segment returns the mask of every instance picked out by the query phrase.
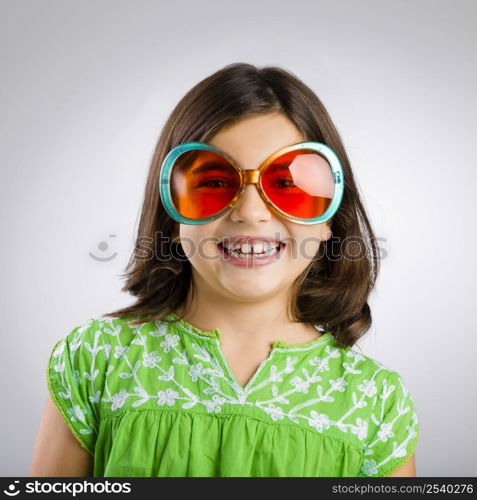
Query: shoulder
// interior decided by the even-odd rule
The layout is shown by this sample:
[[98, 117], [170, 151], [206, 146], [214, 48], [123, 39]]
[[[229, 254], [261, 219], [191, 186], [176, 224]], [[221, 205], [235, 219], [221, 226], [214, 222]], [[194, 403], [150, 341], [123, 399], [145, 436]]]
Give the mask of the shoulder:
[[97, 340], [101, 342], [108, 340], [116, 339], [120, 336], [125, 339], [136, 334], [141, 327], [147, 323], [133, 325], [131, 322], [137, 318], [132, 317], [126, 318], [111, 317], [111, 318], [100, 317], [92, 317], [74, 326], [70, 330], [59, 342], [71, 342], [75, 340], [83, 342], [89, 342]]
[[[388, 476], [400, 467], [414, 452], [419, 438], [420, 426], [415, 402], [401, 373], [386, 366], [378, 360], [359, 352], [356, 348], [337, 348], [337, 343], [333, 343], [328, 352], [335, 364], [330, 367], [330, 383], [341, 390], [346, 402], [346, 415], [354, 416], [355, 423], [350, 428], [363, 444], [363, 457], [360, 476]], [[344, 425], [341, 430], [348, 431]]]
[[101, 350], [107, 360], [112, 348], [117, 345], [121, 345], [124, 341], [128, 342], [133, 336], [137, 328], [129, 325], [130, 318], [108, 318], [92, 317], [70, 328], [68, 332], [63, 337], [56, 341], [50, 357], [50, 363], [55, 360], [64, 360], [66, 355], [72, 361], [80, 362], [82, 360], [97, 358]]
[[356, 386], [357, 392], [365, 394], [368, 402], [366, 410], [366, 435], [362, 466], [359, 476], [389, 476], [407, 461], [413, 454], [418, 443], [420, 431], [420, 423], [416, 404], [403, 375], [397, 371], [386, 367], [378, 361], [365, 355], [362, 366], [370, 367], [369, 371], [363, 369], [362, 378]]
[[81, 395], [81, 400], [89, 399], [89, 395], [94, 398], [95, 403], [98, 399], [97, 391], [102, 389], [108, 375], [118, 363], [122, 361], [140, 326], [132, 326], [128, 324], [133, 318], [105, 318], [91, 317], [71, 328], [66, 335], [56, 342], [51, 350], [47, 364], [47, 376], [50, 387], [60, 398], [66, 397], [71, 401], [77, 392], [76, 396]]
[[344, 348], [339, 346], [335, 338], [327, 344], [325, 351], [329, 360], [329, 364], [333, 366], [333, 371], [341, 375], [348, 374], [352, 374], [355, 381], [371, 379], [377, 383], [381, 383], [385, 380], [390, 378], [395, 379], [400, 377], [399, 373], [383, 364], [378, 360], [371, 357], [361, 352], [355, 347], [348, 347]]
[[62, 355], [65, 349], [70, 352], [77, 351], [76, 356], [107, 360], [110, 365], [116, 359], [122, 359], [125, 353], [131, 349], [141, 350], [151, 343], [155, 343], [155, 337], [168, 337], [169, 325], [168, 321], [150, 321], [138, 322], [138, 317], [132, 316], [130, 317], [96, 317], [90, 318], [75, 326], [61, 339], [56, 344], [52, 356], [57, 357]]
[[363, 396], [372, 403], [365, 405], [371, 408], [386, 401], [389, 406], [391, 401], [397, 402], [398, 398], [409, 403], [413, 403], [408, 387], [404, 378], [399, 372], [387, 366], [378, 360], [358, 351], [355, 347], [341, 348], [335, 340], [327, 346], [325, 352], [328, 356], [328, 372], [330, 377], [342, 381], [343, 390], [346, 390], [346, 394], [354, 399], [358, 396]]

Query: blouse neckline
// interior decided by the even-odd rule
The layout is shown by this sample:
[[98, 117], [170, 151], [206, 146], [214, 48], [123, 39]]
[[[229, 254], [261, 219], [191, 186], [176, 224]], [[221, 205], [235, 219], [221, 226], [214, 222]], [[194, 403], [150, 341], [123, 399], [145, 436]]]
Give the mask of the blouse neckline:
[[[328, 331], [326, 332], [322, 332], [321, 336], [308, 342], [295, 344], [289, 344], [282, 340], [277, 339], [272, 341], [272, 350], [279, 349], [291, 349], [295, 350], [306, 349], [330, 341], [333, 337], [332, 332]], [[170, 312], [165, 318], [176, 322], [183, 327], [184, 331], [190, 331], [199, 336], [210, 339], [215, 339], [221, 342], [221, 334], [219, 329], [215, 329], [211, 331], [204, 331], [180, 318], [177, 314]]]

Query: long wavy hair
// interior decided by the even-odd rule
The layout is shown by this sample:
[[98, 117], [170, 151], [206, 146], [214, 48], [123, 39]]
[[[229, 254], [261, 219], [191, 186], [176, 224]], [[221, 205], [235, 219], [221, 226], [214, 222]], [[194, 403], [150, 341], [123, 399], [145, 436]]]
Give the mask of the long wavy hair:
[[[324, 105], [314, 92], [294, 74], [276, 66], [257, 67], [246, 63], [235, 63], [226, 66], [196, 84], [176, 105], [161, 131], [150, 166], [138, 228], [135, 248], [122, 276], [126, 281], [121, 291], [129, 292], [137, 299], [132, 305], [103, 315], [107, 317], [128, 318], [131, 325], [139, 324], [146, 319], [152, 321], [164, 319], [169, 313], [184, 305], [189, 292], [194, 293], [191, 265], [175, 238], [179, 233], [179, 224], [169, 217], [162, 204], [159, 192], [159, 178], [162, 162], [169, 151], [178, 144], [190, 141], [208, 142], [221, 128], [253, 115], [281, 112], [294, 124], [307, 140], [322, 142], [333, 149], [341, 161], [345, 182], [344, 193], [340, 207], [330, 222], [333, 236], [320, 244], [320, 258], [313, 258], [309, 265], [294, 282], [290, 310], [294, 320], [320, 326], [333, 334], [341, 347], [352, 347], [370, 328], [372, 321], [368, 298], [375, 284], [379, 268], [379, 251], [373, 231], [364, 208], [342, 140]], [[161, 234], [169, 243], [154, 247], [157, 234]], [[352, 256], [349, 247], [356, 243], [360, 251], [359, 257]], [[153, 243], [154, 249], [145, 257], [144, 242]]]

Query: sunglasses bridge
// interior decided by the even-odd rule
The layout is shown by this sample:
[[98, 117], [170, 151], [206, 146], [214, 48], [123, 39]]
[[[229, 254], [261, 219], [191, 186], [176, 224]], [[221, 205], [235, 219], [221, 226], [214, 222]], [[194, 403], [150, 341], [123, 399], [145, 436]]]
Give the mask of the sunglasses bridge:
[[244, 183], [247, 184], [258, 184], [259, 177], [260, 173], [259, 169], [254, 170], [250, 169], [244, 169], [246, 170], [242, 170], [242, 172], [244, 176]]

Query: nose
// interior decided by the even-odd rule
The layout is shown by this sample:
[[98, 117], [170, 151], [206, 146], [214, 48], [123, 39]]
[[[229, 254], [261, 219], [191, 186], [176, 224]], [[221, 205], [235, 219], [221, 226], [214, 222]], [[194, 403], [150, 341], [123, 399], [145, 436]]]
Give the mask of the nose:
[[248, 184], [244, 189], [241, 196], [231, 211], [231, 219], [235, 222], [258, 222], [270, 220], [272, 214], [264, 201], [261, 197], [256, 186], [252, 184]]

